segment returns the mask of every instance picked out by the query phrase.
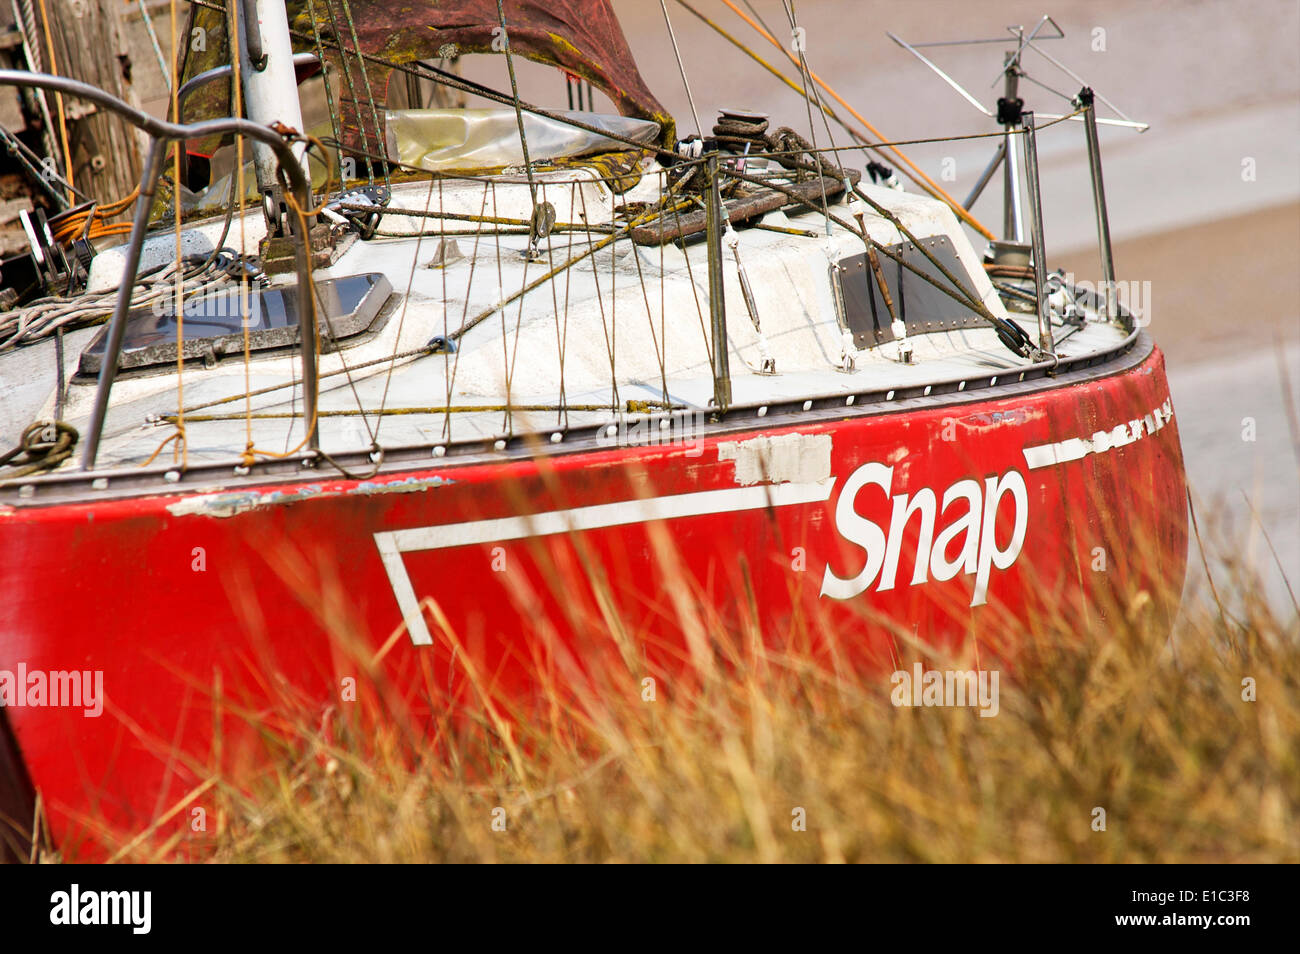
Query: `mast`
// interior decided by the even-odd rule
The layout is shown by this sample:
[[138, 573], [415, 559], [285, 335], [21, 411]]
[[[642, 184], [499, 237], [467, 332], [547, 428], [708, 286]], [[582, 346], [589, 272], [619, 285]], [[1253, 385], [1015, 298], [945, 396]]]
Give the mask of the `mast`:
[[[276, 123], [300, 133], [304, 131], [286, 9], [283, 0], [241, 0], [239, 48], [241, 79], [245, 112], [251, 121], [278, 129]], [[293, 233], [298, 279], [299, 336], [303, 381], [304, 416], [307, 449], [314, 452], [320, 448], [317, 414], [318, 387], [317, 322], [313, 284], [304, 267], [308, 256], [300, 253], [311, 241], [297, 221], [286, 221], [286, 203], [277, 176], [278, 157], [268, 144], [254, 140], [253, 149], [256, 176], [266, 218], [268, 239]], [[309, 202], [311, 187], [305, 144], [298, 143], [290, 147], [306, 182]]]
[[[283, 0], [240, 0], [240, 28], [239, 47], [242, 90], [247, 118], [262, 125], [280, 124], [300, 132], [304, 131], [286, 9]], [[269, 226], [274, 233], [279, 233], [283, 199], [276, 178], [277, 161], [274, 153], [266, 144], [255, 141], [252, 145], [258, 187], [263, 199]], [[306, 172], [304, 145], [294, 145], [294, 152]]]
[[1018, 165], [1018, 152], [1013, 134], [1022, 121], [1023, 98], [1018, 98], [1019, 52], [1008, 52], [1004, 68], [1004, 96], [997, 102], [997, 119], [1004, 129], [1003, 147], [1004, 169], [1004, 210], [1003, 239], [1008, 242], [1023, 243], [1023, 228], [1020, 199], [1020, 177]]

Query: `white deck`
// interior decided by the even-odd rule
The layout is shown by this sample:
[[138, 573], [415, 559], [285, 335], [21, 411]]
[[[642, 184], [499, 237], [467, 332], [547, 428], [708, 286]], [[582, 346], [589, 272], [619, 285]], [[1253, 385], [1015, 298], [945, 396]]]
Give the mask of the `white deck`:
[[[411, 234], [420, 230], [481, 231], [456, 238], [465, 258], [445, 268], [429, 268], [440, 240], [435, 236], [360, 240], [317, 279], [382, 271], [394, 286], [386, 325], [372, 339], [321, 357], [320, 446], [330, 452], [484, 439], [608, 422], [627, 415], [627, 401], [646, 401], [704, 410], [714, 391], [709, 352], [708, 272], [706, 245], [641, 247], [623, 238], [503, 308], [493, 306], [605, 237], [602, 232], [556, 231], [542, 244], [542, 261], [526, 260], [527, 236], [496, 234], [489, 225], [393, 214], [396, 209], [527, 219], [531, 208], [527, 183], [518, 176], [488, 180], [398, 185], [381, 229]], [[828, 246], [836, 259], [863, 252], [862, 238], [837, 227], [828, 241], [821, 214], [770, 214], [768, 221], [817, 232], [817, 239], [751, 228], [739, 231], [740, 250], [778, 374], [762, 375], [759, 341], [744, 304], [733, 258], [724, 254], [729, 359], [734, 406], [970, 379], [1011, 378], [1030, 363], [1004, 348], [991, 328], [913, 336], [914, 361], [900, 364], [894, 343], [856, 352], [855, 371], [840, 369], [841, 343], [828, 269]], [[236, 402], [191, 411], [186, 426], [189, 462], [235, 460], [246, 444], [245, 391], [300, 380], [300, 358], [289, 356], [226, 356], [215, 368], [187, 367], [182, 384], [185, 408], [239, 395]], [[178, 413], [178, 375], [167, 372], [121, 375], [115, 384], [99, 456], [101, 469], [121, 468], [145, 462], [174, 427], [156, 418]], [[52, 418], [56, 396], [52, 341], [0, 355], [0, 438], [9, 446], [30, 420]], [[865, 192], [895, 213], [918, 238], [947, 235], [976, 292], [995, 315], [1007, 314], [950, 209], [928, 198], [867, 186]], [[634, 192], [616, 197], [595, 180], [569, 186], [575, 172], [539, 176], [541, 196], [555, 206], [561, 223], [610, 224], [622, 202], [657, 200], [659, 176], [647, 174]], [[297, 414], [296, 419], [253, 419], [252, 437], [258, 449], [283, 453], [303, 441], [301, 384], [251, 399], [254, 414]], [[1120, 325], [1092, 321], [1061, 339], [1057, 354], [1067, 357], [1111, 349], [1128, 334]], [[455, 353], [385, 362], [395, 353], [416, 349], [486, 312], [489, 316], [463, 335]], [[68, 387], [64, 420], [84, 430], [94, 401], [95, 382], [78, 379]], [[253, 252], [264, 231], [260, 211], [233, 225], [225, 244]], [[121, 256], [107, 251], [96, 260], [91, 286], [101, 290], [116, 285]], [[143, 266], [171, 260], [176, 238], [168, 233], [150, 240]], [[866, 209], [869, 233], [884, 245], [905, 240], [888, 221]], [[66, 337], [65, 372], [70, 379], [93, 328]], [[219, 222], [188, 233], [187, 249], [206, 253], [221, 232]], [[236, 415], [238, 420], [201, 421], [193, 415]], [[348, 374], [330, 374], [376, 360], [382, 363]], [[506, 414], [504, 405], [548, 408]], [[447, 405], [494, 410], [445, 412]], [[1014, 316], [1037, 339], [1024, 316]], [[390, 413], [416, 407], [424, 413]], [[846, 217], [842, 200], [833, 210]]]

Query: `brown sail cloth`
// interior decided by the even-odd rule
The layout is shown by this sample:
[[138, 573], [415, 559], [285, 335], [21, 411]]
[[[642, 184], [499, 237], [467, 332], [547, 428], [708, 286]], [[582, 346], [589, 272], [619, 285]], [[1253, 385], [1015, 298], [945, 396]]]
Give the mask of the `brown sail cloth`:
[[[312, 13], [332, 72], [339, 78], [337, 106], [344, 149], [358, 153], [383, 153], [384, 132], [375, 128], [375, 114], [382, 127], [392, 69], [359, 56], [356, 51], [401, 65], [473, 53], [504, 53], [496, 0], [425, 0], [407, 5], [383, 0], [292, 0], [287, 4], [295, 51], [314, 52]], [[621, 114], [656, 121], [662, 126], [662, 143], [671, 143], [675, 131], [672, 119], [645, 85], [609, 0], [504, 0], [505, 19], [512, 53], [578, 75], [609, 96]], [[224, 14], [207, 7], [192, 6], [191, 29], [203, 29], [207, 37], [206, 51], [188, 50], [182, 80], [229, 61]], [[221, 82], [192, 98], [189, 120], [229, 109], [229, 85]], [[521, 90], [521, 99], [531, 101], [526, 90]]]

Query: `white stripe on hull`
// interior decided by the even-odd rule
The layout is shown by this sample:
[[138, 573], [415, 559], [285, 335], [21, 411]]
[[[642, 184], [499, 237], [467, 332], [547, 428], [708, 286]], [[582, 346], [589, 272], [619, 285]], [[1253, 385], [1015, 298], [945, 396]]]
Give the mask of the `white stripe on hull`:
[[1119, 424], [1109, 430], [1096, 432], [1089, 438], [1072, 438], [1059, 442], [1024, 448], [1023, 452], [1027, 466], [1031, 470], [1081, 459], [1091, 454], [1100, 454], [1135, 442], [1162, 429], [1172, 418], [1172, 403], [1167, 398], [1162, 407], [1156, 408], [1141, 418]]
[[788, 483], [724, 489], [624, 501], [528, 515], [474, 521], [375, 533], [374, 538], [414, 645], [433, 644], [402, 557], [402, 553], [499, 542], [695, 516], [754, 510], [828, 501], [836, 479], [831, 477], [811, 483]]

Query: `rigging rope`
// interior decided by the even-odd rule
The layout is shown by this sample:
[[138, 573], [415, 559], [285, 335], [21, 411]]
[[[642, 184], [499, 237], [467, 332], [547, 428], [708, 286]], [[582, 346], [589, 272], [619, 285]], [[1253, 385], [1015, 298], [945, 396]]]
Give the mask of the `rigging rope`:
[[124, 212], [139, 196], [139, 186], [124, 198], [106, 204], [92, 203], [89, 208], [74, 210], [61, 214], [50, 222], [51, 235], [60, 244], [69, 245], [77, 238], [99, 238], [129, 233], [132, 226], [128, 223], [109, 224], [106, 220]]
[[[332, 0], [323, 0], [330, 19], [331, 29], [335, 39], [334, 48], [338, 50], [345, 83], [357, 114], [356, 118], [366, 152], [367, 168], [367, 179], [369, 184], [374, 185], [374, 170], [369, 151], [370, 143], [370, 136], [364, 121], [360, 116], [360, 103], [352, 76], [352, 72], [348, 64], [348, 51], [343, 45]], [[359, 69], [365, 70], [364, 61], [359, 61]], [[359, 51], [355, 51], [359, 56]]]
[[[94, 295], [82, 295], [75, 299], [47, 298], [28, 303], [23, 309], [0, 314], [0, 335], [9, 335], [0, 340], [0, 352], [45, 338], [61, 329], [69, 330], [102, 323], [111, 315], [117, 290], [112, 290]], [[131, 297], [129, 308], [134, 309], [157, 301], [171, 292], [170, 287], [165, 285], [176, 265], [159, 266], [153, 273], [139, 276], [136, 284], [145, 286]], [[194, 288], [194, 293], [198, 294], [221, 287], [225, 276], [218, 276]], [[205, 264], [188, 272], [191, 279], [209, 270]]]
[[[818, 150], [815, 124], [812, 117], [812, 98], [809, 91], [811, 85], [810, 78], [811, 73], [803, 53], [803, 44], [796, 42], [794, 47], [798, 53], [798, 63], [803, 85], [802, 92], [806, 107], [811, 139], [811, 147], [809, 154], [819, 166], [826, 162]], [[826, 176], [819, 176], [823, 210], [828, 209], [828, 199], [826, 187]], [[797, 27], [791, 12], [782, 0], [783, 6], [790, 21], [793, 36], [797, 36]], [[827, 240], [831, 238], [831, 223], [828, 216], [825, 221]], [[837, 170], [840, 178], [844, 178], [842, 166]], [[792, 134], [793, 130], [782, 130]]]
[[[832, 154], [839, 172], [839, 178], [847, 183], [847, 176], [845, 172], [840, 152], [836, 148], [835, 137], [829, 122], [829, 111], [822, 101], [821, 96], [816, 86], [812, 86], [811, 91], [823, 120], [823, 125], [826, 131]], [[782, 0], [793, 32], [797, 35], [799, 29], [794, 8], [794, 0]], [[808, 64], [803, 45], [801, 43], [799, 55], [805, 76], [811, 75], [811, 70]], [[809, 119], [810, 127], [814, 126], [810, 114]], [[816, 148], [816, 139], [814, 135], [813, 144]]]
[[[72, 202], [71, 186], [74, 180], [72, 152], [70, 148], [65, 109], [62, 93], [56, 91], [55, 98], [66, 169], [66, 177], [70, 190], [68, 201]], [[44, 35], [50, 61], [49, 69], [50, 75], [59, 75], [51, 31], [50, 23], [45, 0], [39, 0]]]
[[56, 422], [38, 421], [25, 428], [17, 446], [6, 452], [0, 454], [0, 468], [15, 462], [28, 465], [8, 473], [0, 473], [0, 481], [8, 481], [45, 470], [52, 470], [71, 457], [80, 433], [75, 428], [61, 420]]
[[517, 81], [502, 0], [497, 0], [498, 15], [502, 34], [501, 38], [503, 43], [511, 86], [513, 103], [524, 160], [524, 169], [527, 177], [535, 219], [537, 207], [537, 192], [534, 180]]
[[146, 0], [137, 0], [141, 15], [151, 42], [152, 47], [159, 63], [165, 81], [169, 87], [173, 85], [171, 80], [175, 70], [169, 69], [167, 60], [163, 53], [148, 9]]
[[687, 98], [695, 124], [697, 135], [703, 140], [702, 128], [689, 83], [668, 12], [665, 0], [660, 0], [660, 4], [685, 90]]
[[[381, 165], [385, 186], [391, 192], [391, 183], [389, 175], [389, 168], [383, 141], [384, 131], [379, 119], [368, 70], [362, 62], [360, 67], [376, 139], [376, 146], [384, 157], [381, 161]], [[360, 53], [360, 43], [350, 6], [350, 0], [340, 0], [351, 36], [354, 51]], [[358, 117], [360, 123], [365, 122]]]
[[[394, 342], [394, 352], [400, 342], [408, 308], [423, 237], [423, 231], [417, 237], [413, 257]], [[377, 443], [395, 364], [395, 359], [390, 365], [385, 380], [379, 411], [379, 416], [372, 439], [372, 443]], [[431, 177], [425, 203], [425, 214], [429, 212], [432, 200], [435, 179]]]
[[[307, 0], [309, 16], [311, 21], [316, 55], [322, 71], [322, 83], [333, 134], [335, 141], [341, 144], [342, 134], [339, 114], [335, 107], [332, 87], [315, 8], [315, 0]], [[345, 190], [345, 178], [342, 161], [342, 146], [336, 148], [336, 156], [339, 168], [339, 191]], [[327, 180], [324, 191], [327, 196], [330, 191], [330, 184]]]
[[[908, 157], [896, 149], [888, 147], [906, 167], [904, 173], [933, 196], [946, 202], [960, 218], [990, 241], [995, 236], [968, 212], [961, 204], [915, 165]], [[810, 71], [811, 79], [842, 106], [872, 134], [881, 140], [885, 137], [833, 89], [816, 74]], [[722, 2], [795, 63], [795, 58], [775, 37], [736, 6], [733, 0], [722, 0]]]
[[855, 186], [854, 192], [876, 211], [887, 219], [913, 244], [956, 290], [950, 289], [912, 263], [868, 235], [860, 232], [847, 222], [825, 209], [818, 208], [815, 204], [784, 185], [762, 180], [742, 173], [732, 172], [734, 178], [775, 189], [790, 197], [794, 201], [821, 213], [852, 234], [858, 235], [876, 249], [940, 291], [974, 311], [994, 326], [1002, 340], [1011, 348], [1026, 357], [1032, 355], [1032, 346], [1025, 332], [1013, 321], [995, 316], [984, 303], [941, 263], [933, 255], [893, 214], [877, 203]]
[[[517, 300], [520, 306], [515, 329], [517, 334], [522, 321], [523, 311], [523, 298], [526, 293], [540, 286], [543, 281], [553, 281], [561, 271], [566, 271], [579, 261], [589, 257], [599, 250], [612, 244], [619, 239], [628, 237], [633, 226], [644, 222], [649, 219], [662, 217], [670, 213], [677, 217], [685, 203], [677, 201], [669, 201], [674, 190], [680, 188], [684, 190], [691, 177], [690, 173], [665, 189], [661, 186], [659, 203], [657, 207], [639, 216], [620, 228], [610, 226], [612, 233], [598, 243], [592, 243], [592, 238], [597, 229], [593, 227], [585, 227], [588, 234], [588, 251], [574, 257], [558, 267], [554, 266], [553, 257], [550, 261], [551, 267], [545, 276], [532, 282], [527, 282], [527, 260], [524, 265], [525, 270], [523, 287], [517, 292], [508, 297], [504, 296], [500, 271], [502, 266], [502, 256], [500, 244], [501, 230], [495, 230], [494, 234], [497, 240], [497, 256], [499, 301], [486, 311], [477, 315], [472, 319], [468, 319], [469, 297], [467, 293], [461, 327], [443, 337], [450, 342], [462, 336], [479, 323], [497, 311], [501, 311], [503, 339], [503, 348], [505, 347], [506, 327], [505, 305]], [[836, 118], [831, 110], [822, 102], [819, 94], [809, 81], [814, 81], [825, 87], [808, 66], [806, 58], [801, 51], [798, 60], [802, 77], [804, 81], [803, 93], [808, 111], [808, 117], [812, 139], [811, 145], [791, 131], [785, 130], [779, 131], [770, 151], [765, 153], [774, 157], [784, 156], [788, 159], [793, 157], [794, 161], [789, 163], [790, 168], [808, 168], [812, 171], [832, 174], [842, 178], [844, 174], [843, 165], [839, 161], [840, 147], [835, 146], [834, 137], [826, 118]], [[184, 298], [185, 271], [181, 267], [177, 272], [176, 295], [177, 315], [178, 399], [177, 415], [162, 418], [174, 423], [178, 426], [178, 432], [172, 435], [160, 446], [159, 450], [169, 442], [179, 440], [176, 450], [184, 455], [184, 425], [186, 411], [183, 400], [183, 383], [180, 379], [183, 373], [183, 342], [181, 326], [183, 310], [180, 306]], [[854, 186], [853, 190], [879, 213], [893, 223], [902, 234], [906, 235], [931, 262], [968, 300], [964, 303], [995, 323], [1001, 336], [1002, 330], [998, 320], [977, 299], [975, 293], [964, 286], [961, 281], [949, 272], [929, 254], [925, 247], [912, 236], [892, 214], [869, 198]], [[248, 332], [246, 316], [244, 325], [245, 359], [245, 415], [248, 443], [245, 453], [246, 463], [250, 463], [257, 456], [279, 457], [291, 454], [306, 444], [307, 438], [292, 451], [287, 451], [284, 455], [254, 450], [250, 421], [255, 417], [281, 417], [285, 415], [259, 413], [255, 416], [251, 410], [251, 398], [253, 393], [249, 387], [248, 365], [249, 361]], [[512, 95], [509, 101], [514, 105], [525, 158], [525, 167], [534, 209], [537, 208], [538, 194], [537, 185], [534, 180], [523, 121], [522, 112], [525, 106], [520, 98], [507, 37], [505, 49], [512, 82]], [[829, 236], [832, 221], [851, 232], [858, 234], [860, 233], [841, 220], [833, 216], [830, 211], [825, 192], [825, 181], [822, 182], [822, 206], [819, 210], [816, 205], [791, 192], [780, 184], [757, 177], [735, 174], [734, 179], [739, 182], [746, 182], [787, 194], [787, 196], [793, 195], [795, 201], [821, 212], [825, 217]], [[382, 418], [388, 413], [419, 413], [421, 409], [389, 409], [385, 407], [389, 384], [397, 360], [401, 357], [422, 356], [433, 352], [432, 348], [427, 347], [398, 354], [395, 346], [393, 355], [378, 362], [371, 362], [349, 369], [346, 365], [338, 371], [330, 374], [346, 373], [350, 384], [352, 381], [350, 371], [370, 364], [388, 362], [388, 373], [385, 381], [384, 394], [378, 413], [378, 421], [382, 424]], [[611, 376], [614, 386], [614, 406], [618, 406], [618, 385], [614, 367], [616, 323], [612, 314], [609, 321], [614, 327], [605, 324], [603, 298], [599, 290], [599, 267], [596, 271], [597, 295], [597, 303], [601, 309], [602, 323], [605, 327], [607, 345], [609, 352]], [[878, 247], [887, 255], [897, 261], [900, 267], [907, 268], [956, 300], [962, 300], [958, 295], [942, 287], [931, 277], [918, 270], [914, 265], [901, 260], [901, 256], [896, 255], [866, 236], [865, 226], [861, 231], [870, 251]], [[510, 382], [515, 361], [517, 357], [518, 337], [515, 342], [516, 352], [512, 357], [506, 350], [504, 359], [507, 367], [506, 384], [506, 404], [499, 406], [507, 416], [507, 428], [510, 423], [509, 415], [517, 410], [529, 409], [534, 406], [513, 404], [510, 393]], [[447, 233], [443, 224], [445, 220], [455, 218], [455, 214], [449, 213], [435, 215], [430, 213], [429, 207], [432, 197], [433, 181], [436, 177], [439, 182], [439, 191], [441, 199], [442, 181], [440, 177], [430, 175], [429, 192], [423, 213], [413, 210], [400, 210], [400, 214], [405, 214], [415, 217], [438, 218], [440, 226], [439, 234], [445, 237]], [[815, 98], [819, 110], [823, 115], [823, 120], [827, 133], [830, 137], [831, 147], [824, 150], [819, 148], [816, 139], [817, 134], [812, 115], [812, 106]], [[347, 411], [318, 411], [309, 424], [307, 432], [310, 436], [316, 425], [316, 418], [323, 416], [354, 416], [360, 414], [369, 431], [369, 426], [364, 417], [369, 413], [361, 405], [359, 398], [357, 412]], [[477, 222], [480, 227], [476, 235], [475, 247], [477, 252], [479, 238], [482, 234], [482, 225], [487, 224], [528, 224], [518, 220], [503, 219], [495, 216], [463, 217], [467, 220]], [[352, 33], [354, 48], [351, 52], [362, 64], [363, 69], [366, 60], [376, 60], [377, 58], [368, 57], [360, 51], [355, 28], [347, 0], [340, 0], [344, 6], [344, 13], [347, 18]], [[297, 218], [302, 234], [306, 234], [306, 216], [309, 212], [301, 208], [295, 198], [289, 196], [289, 203]], [[241, 231], [243, 227], [243, 199], [242, 176], [243, 171], [242, 152], [242, 137], [238, 137], [237, 149], [241, 160], [237, 163], [240, 176], [239, 201], [241, 216]], [[379, 133], [377, 110], [370, 86], [368, 73], [364, 75], [367, 99], [369, 103], [372, 116], [376, 121], [375, 132]], [[76, 219], [80, 223], [93, 222], [96, 217], [102, 217], [110, 206], [105, 206], [100, 209], [93, 209]], [[176, 236], [178, 262], [180, 255], [180, 207], [179, 202], [175, 204], [174, 214], [175, 218], [174, 225]], [[659, 340], [655, 338], [655, 351], [659, 358], [661, 375], [664, 379], [665, 401], [667, 396], [666, 375], [664, 371], [666, 357], [659, 353]], [[648, 319], [650, 316], [650, 306], [640, 265], [639, 256], [636, 260], [637, 270], [641, 281]], [[792, 2], [788, 5], [783, 1], [783, 6], [791, 22], [792, 28], [797, 28], [797, 23]], [[323, 52], [324, 44], [320, 37], [317, 25], [313, 21], [313, 30], [318, 50]], [[495, 192], [495, 181], [485, 186], [484, 195], [484, 207], [486, 207], [487, 192], [490, 187], [493, 194], [494, 213], [496, 211]], [[444, 408], [447, 414], [451, 414], [450, 390], [455, 370], [448, 379], [448, 399]], [[172, 23], [173, 39], [176, 37], [176, 0], [172, 0]], [[502, 2], [498, 0], [498, 11], [501, 18], [503, 33], [505, 29], [505, 19]], [[378, 448], [377, 441], [378, 426], [372, 436], [372, 446], [382, 457], [382, 451]], [[343, 55], [344, 72], [348, 72], [346, 60], [349, 52], [340, 45], [338, 48]], [[386, 157], [380, 157], [386, 181], [388, 174], [388, 163]], [[425, 232], [416, 232], [416, 255], [418, 259], [420, 244], [419, 239]], [[672, 27], [668, 17], [666, 5], [660, 0], [671, 35]], [[362, 121], [362, 130], [366, 146], [369, 147], [369, 135]], [[562, 379], [560, 408], [565, 407], [565, 393]], [[438, 72], [431, 68], [425, 67], [423, 74], [410, 70], [406, 71], [419, 75]], [[234, 66], [236, 89], [238, 86], [239, 66], [237, 61]], [[241, 293], [247, 296], [247, 282], [245, 278], [241, 283]], [[216, 419], [226, 419], [213, 416], [200, 416], [191, 419], [197, 420]], [[398, 321], [397, 339], [401, 341], [402, 321]], [[611, 278], [615, 278], [616, 272], [615, 263], [611, 260]], [[684, 83], [686, 83], [685, 69], [681, 67], [680, 54], [678, 60]], [[828, 152], [836, 161], [834, 166], [824, 157]], [[944, 137], [944, 140], [928, 140], [932, 141], [945, 141], [958, 138], [977, 138], [975, 137]], [[812, 160], [806, 163], [797, 158], [806, 154]], [[306, 304], [314, 310], [318, 308], [317, 304], [314, 300]], [[330, 10], [331, 19], [338, 25], [331, 5]], [[174, 105], [176, 98], [176, 90], [173, 84], [172, 95]], [[355, 87], [353, 85], [354, 101], [360, 109], [360, 104], [355, 97]], [[370, 153], [362, 153], [366, 156], [369, 167], [371, 158]], [[444, 293], [444, 327], [446, 322], [445, 310], [446, 298]], [[792, 143], [794, 147], [787, 149], [778, 148]], [[545, 115], [544, 111], [533, 109], [529, 111]], [[561, 369], [563, 366], [563, 347], [561, 343]], [[263, 389], [259, 393], [266, 393], [276, 388]], [[566, 290], [566, 331], [567, 329], [567, 288]], [[179, 158], [180, 146], [178, 142], [175, 147]], [[472, 284], [473, 263], [471, 263], [470, 278]], [[321, 457], [326, 460], [330, 460], [329, 456], [322, 453]], [[228, 10], [228, 14], [234, 19], [237, 15]], [[409, 301], [410, 285], [408, 281], [407, 297]], [[320, 328], [316, 326], [319, 345]], [[332, 329], [327, 327], [326, 332], [332, 336]], [[690, 268], [689, 256], [686, 256], [687, 267]], [[654, 338], [653, 322], [651, 322], [651, 334]], [[782, 139], [782, 133], [789, 133], [788, 137]], [[687, 94], [690, 99], [690, 89], [687, 83]], [[444, 269], [443, 281], [445, 287], [446, 273]], [[247, 303], [245, 298], [245, 317], [247, 314]], [[486, 410], [486, 408], [477, 407], [472, 410]], [[177, 65], [173, 55], [173, 68]], [[552, 254], [548, 243], [548, 255]], [[698, 290], [696, 290], [697, 304], [698, 309]], [[576, 410], [581, 407], [575, 405], [572, 409]], [[553, 282], [552, 289], [555, 295], [555, 286]], [[571, 249], [573, 243], [571, 238], [569, 243]], [[550, 410], [552, 406], [545, 406], [545, 409]], [[694, 113], [694, 103], [691, 102], [692, 109]], [[1002, 135], [1002, 132], [989, 135]], [[585, 195], [582, 199], [585, 208]], [[224, 400], [210, 403], [223, 403]], [[676, 50], [675, 36], [673, 42]], [[327, 79], [327, 96], [329, 95]], [[845, 148], [862, 148], [854, 146]], [[611, 298], [614, 291], [611, 287]], [[448, 416], [448, 427], [451, 420]], [[467, 176], [466, 179], [477, 178]], [[238, 400], [237, 396], [230, 400]], [[571, 125], [581, 125], [576, 122]], [[693, 279], [691, 283], [694, 291]], [[406, 313], [403, 306], [403, 315]], [[767, 32], [764, 25], [763, 31]], [[237, 100], [239, 95], [235, 93]], [[1012, 326], [1018, 328], [1012, 322]], [[353, 390], [355, 395], [355, 384]]]

